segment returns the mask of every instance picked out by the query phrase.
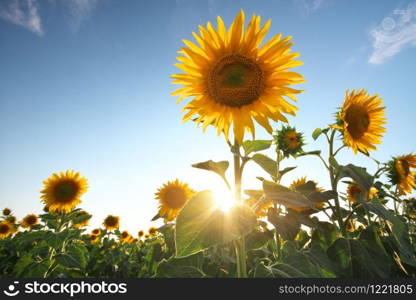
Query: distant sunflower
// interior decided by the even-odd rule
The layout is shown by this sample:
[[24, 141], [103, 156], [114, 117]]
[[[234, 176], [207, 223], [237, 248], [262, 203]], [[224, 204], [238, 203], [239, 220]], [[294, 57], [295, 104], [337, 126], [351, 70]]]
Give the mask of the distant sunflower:
[[157, 231], [157, 228], [155, 227], [150, 227], [148, 231], [150, 235], [156, 235]]
[[[88, 225], [91, 218], [88, 218], [78, 223], [76, 223], [75, 222], [74, 227], [79, 228], [80, 228], [84, 227]], [[76, 217], [87, 216], [91, 216], [90, 214], [85, 211], [82, 210], [76, 213]]]
[[7, 221], [1, 221], [0, 224], [0, 239], [6, 238], [7, 237], [13, 233], [14, 229], [13, 224]]
[[273, 128], [269, 125], [269, 120], [288, 122], [284, 114], [295, 115], [296, 107], [287, 101], [285, 96], [296, 102], [296, 94], [302, 92], [288, 86], [304, 82], [302, 75], [288, 70], [303, 63], [294, 60], [299, 54], [290, 52], [292, 44], [290, 35], [284, 39], [280, 33], [261, 46], [271, 23], [270, 19], [261, 27], [261, 17], [254, 14], [245, 30], [245, 11], [241, 10], [227, 31], [221, 16], [217, 18], [218, 25], [216, 30], [209, 21], [206, 27], [199, 26], [199, 34], [192, 32], [195, 39], [199, 45], [187, 40], [183, 40], [186, 46], [182, 48], [177, 59], [180, 63], [175, 65], [185, 73], [172, 75], [173, 83], [184, 85], [171, 94], [180, 96], [178, 102], [187, 97], [195, 97], [182, 109], [188, 112], [183, 116], [183, 121], [190, 121], [195, 114], [197, 124], [201, 124], [204, 132], [209, 124], [216, 127], [218, 135], [222, 133], [228, 141], [229, 129], [233, 125], [234, 136], [238, 144], [242, 143], [246, 128], [254, 137], [255, 128], [253, 122], [253, 118], [271, 134]]
[[6, 219], [9, 223], [14, 224], [16, 223], [16, 217], [13, 215], [8, 215]]
[[[290, 186], [291, 189], [296, 190], [296, 188], [302, 185], [307, 183], [308, 181], [306, 176], [305, 176], [293, 181]], [[310, 207], [299, 207], [287, 206], [287, 208], [289, 208], [298, 212], [300, 212], [307, 211], [311, 209]], [[324, 207], [325, 206], [325, 202], [314, 202], [314, 206], [319, 209]], [[323, 192], [323, 189], [316, 186], [318, 185], [314, 182], [315, 187], [315, 191], [319, 192]]]
[[31, 228], [39, 223], [38, 216], [35, 214], [29, 214], [23, 218], [22, 223], [22, 227], [25, 228]]
[[345, 145], [352, 148], [353, 152], [361, 151], [365, 153], [376, 149], [375, 144], [380, 144], [385, 128], [382, 126], [386, 123], [385, 112], [385, 107], [382, 106], [382, 99], [376, 94], [372, 96], [369, 95], [366, 90], [362, 89], [357, 91], [353, 89], [350, 94], [347, 89], [344, 103], [338, 115], [337, 125], [333, 127], [342, 130]]
[[4, 208], [2, 212], [4, 216], [7, 216], [11, 214], [11, 210], [8, 208]]
[[[353, 203], [357, 203], [360, 198], [364, 197], [364, 192], [362, 188], [360, 186], [353, 182], [354, 183], [350, 183], [347, 188], [347, 200]], [[368, 195], [368, 199], [370, 200], [375, 197], [377, 197], [378, 191], [375, 187], [371, 187], [369, 192]]]
[[97, 229], [92, 230], [91, 234], [96, 235], [100, 235], [101, 231], [101, 229], [99, 228], [95, 228]]
[[141, 230], [139, 231], [138, 232], [138, 237], [141, 238], [144, 236], [144, 232], [145, 231]]
[[120, 225], [120, 219], [118, 216], [108, 215], [104, 220], [103, 224], [104, 226], [107, 230], [111, 230], [118, 229]]
[[158, 190], [156, 194], [156, 198], [159, 202], [159, 215], [165, 218], [168, 222], [174, 220], [180, 211], [187, 202], [196, 192], [190, 188], [187, 183], [182, 183], [177, 179], [174, 181], [170, 181], [165, 184], [160, 188]]
[[261, 218], [267, 216], [268, 209], [273, 206], [273, 202], [269, 200], [265, 200], [263, 196], [264, 194], [265, 193], [261, 190], [245, 190], [245, 194], [250, 197], [245, 200], [245, 204], [252, 208], [257, 216], [257, 217]]
[[97, 243], [99, 240], [99, 236], [97, 235], [92, 234], [89, 236], [91, 243]]
[[120, 243], [128, 243], [133, 240], [133, 238], [129, 233], [128, 231], [123, 231], [120, 236], [119, 239]]
[[281, 130], [278, 130], [276, 135], [274, 137], [278, 149], [282, 151], [285, 157], [289, 157], [290, 155], [295, 156], [303, 151], [302, 147], [304, 146], [303, 134], [301, 132], [297, 132], [295, 127], [287, 126], [283, 126]]
[[406, 194], [410, 194], [416, 186], [416, 182], [415, 178], [416, 172], [411, 170], [416, 168], [416, 154], [402, 155], [404, 156], [395, 157], [390, 161], [388, 163], [388, 175], [390, 179], [391, 183], [398, 186], [399, 193], [402, 195]]
[[85, 193], [88, 187], [86, 178], [80, 176], [80, 172], [76, 173], [71, 170], [57, 174], [55, 173], [44, 182], [44, 189], [41, 191], [42, 195], [41, 197], [46, 206], [48, 206], [48, 211], [58, 213], [68, 213], [78, 205], [81, 201], [80, 196]]

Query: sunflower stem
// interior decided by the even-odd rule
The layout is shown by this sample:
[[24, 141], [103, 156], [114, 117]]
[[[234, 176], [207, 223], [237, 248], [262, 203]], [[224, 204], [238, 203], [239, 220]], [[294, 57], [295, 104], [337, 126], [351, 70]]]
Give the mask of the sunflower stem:
[[[242, 201], [241, 196], [241, 189], [242, 169], [240, 155], [239, 151], [240, 149], [237, 141], [236, 140], [233, 147], [234, 151], [233, 153], [234, 161], [234, 174], [235, 182], [234, 191], [234, 195], [236, 202], [240, 203]], [[234, 245], [236, 250], [237, 270], [237, 277], [242, 278], [247, 278], [246, 257], [245, 245], [245, 241], [244, 237], [242, 237], [236, 240]]]
[[[334, 199], [335, 201], [335, 209], [337, 217], [339, 227], [343, 236], [343, 237], [347, 237], [348, 235], [346, 228], [342, 219], [340, 205], [340, 204], [338, 196], [337, 194]], [[334, 192], [338, 191], [337, 190], [337, 179], [334, 173], [334, 167], [330, 165], [329, 172], [331, 183], [331, 187]], [[329, 153], [330, 157], [334, 157], [335, 156], [334, 151], [334, 141], [336, 130], [332, 128], [331, 134], [329, 140]]]

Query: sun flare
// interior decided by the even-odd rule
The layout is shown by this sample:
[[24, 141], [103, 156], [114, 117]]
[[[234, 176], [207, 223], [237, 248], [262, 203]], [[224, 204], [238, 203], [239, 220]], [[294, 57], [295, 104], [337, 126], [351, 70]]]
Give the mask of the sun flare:
[[217, 208], [224, 212], [225, 213], [229, 212], [231, 208], [237, 204], [237, 203], [232, 193], [228, 190], [224, 189], [225, 190], [219, 189], [215, 189], [217, 190], [213, 190], [214, 197], [216, 204]]

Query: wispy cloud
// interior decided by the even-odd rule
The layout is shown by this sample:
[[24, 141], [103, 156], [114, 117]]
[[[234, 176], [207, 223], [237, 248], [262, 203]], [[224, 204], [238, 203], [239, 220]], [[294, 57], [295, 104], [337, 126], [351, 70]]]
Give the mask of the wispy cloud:
[[35, 0], [2, 0], [0, 3], [0, 18], [27, 29], [31, 31], [40, 36], [44, 35], [43, 34], [42, 24], [38, 9], [38, 2]]
[[294, 0], [294, 2], [295, 4], [303, 15], [308, 15], [312, 14], [322, 7], [324, 0]]
[[88, 19], [94, 9], [95, 9], [99, 2], [99, 0], [68, 0], [64, 2], [68, 8], [67, 13], [67, 21], [70, 27], [73, 32], [78, 32], [81, 25], [84, 21]]
[[373, 52], [369, 58], [368, 62], [372, 64], [380, 64], [397, 54], [405, 48], [408, 47], [416, 46], [416, 2], [411, 4], [405, 9], [395, 9], [390, 15], [383, 19], [381, 23], [372, 29], [370, 33], [372, 40]]

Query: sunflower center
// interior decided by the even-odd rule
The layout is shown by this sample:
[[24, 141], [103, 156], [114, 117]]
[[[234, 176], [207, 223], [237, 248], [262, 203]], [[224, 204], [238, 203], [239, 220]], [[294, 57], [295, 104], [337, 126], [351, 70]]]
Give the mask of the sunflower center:
[[117, 223], [117, 219], [113, 217], [107, 217], [105, 221], [106, 225], [112, 227], [116, 225]]
[[170, 187], [166, 192], [165, 196], [165, 200], [169, 208], [175, 209], [179, 209], [183, 207], [186, 202], [187, 199], [185, 191], [181, 188], [177, 187]]
[[37, 221], [37, 217], [35, 216], [28, 216], [26, 220], [29, 225], [34, 225]]
[[216, 61], [213, 66], [208, 75], [208, 81], [207, 88], [209, 96], [217, 103], [231, 107], [240, 107], [251, 103], [258, 99], [264, 88], [264, 77], [263, 72], [257, 62], [245, 56], [238, 54], [231, 54], [223, 57]]
[[363, 136], [369, 127], [370, 121], [368, 113], [362, 105], [358, 104], [353, 104], [347, 109], [345, 119], [347, 123], [347, 129], [350, 134], [354, 139], [358, 139]]
[[9, 232], [9, 226], [5, 224], [0, 224], [0, 234], [4, 234]]
[[292, 131], [291, 131], [287, 133], [285, 137], [285, 141], [288, 148], [293, 150], [293, 149], [297, 148], [300, 144], [299, 140], [298, 139], [298, 135], [296, 132]]
[[78, 191], [78, 186], [75, 182], [71, 181], [64, 181], [62, 182], [57, 184], [57, 185], [54, 190], [54, 195], [57, 202], [63, 203], [67, 203], [72, 202]]

